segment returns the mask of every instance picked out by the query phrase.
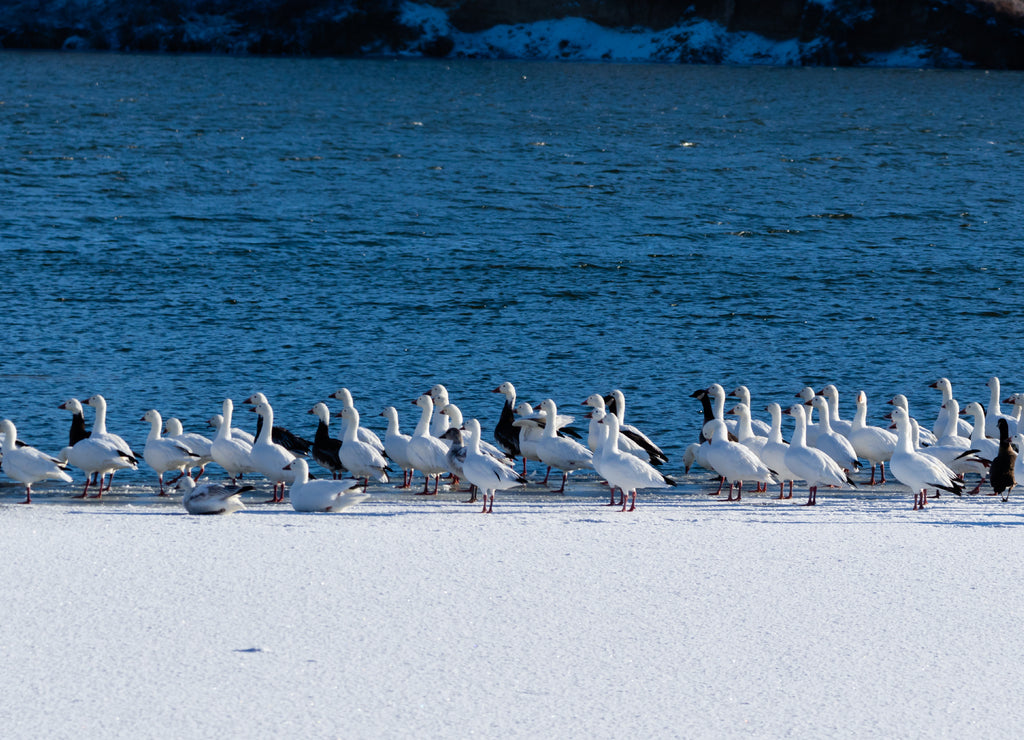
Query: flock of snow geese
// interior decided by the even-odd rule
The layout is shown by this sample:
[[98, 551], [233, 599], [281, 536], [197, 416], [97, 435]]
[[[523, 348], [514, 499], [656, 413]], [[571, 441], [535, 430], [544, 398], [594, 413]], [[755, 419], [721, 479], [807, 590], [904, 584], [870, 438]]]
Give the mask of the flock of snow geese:
[[[558, 492], [564, 492], [571, 471], [593, 469], [610, 487], [610, 505], [633, 512], [638, 490], [676, 486], [676, 481], [659, 470], [670, 458], [645, 433], [625, 421], [625, 397], [620, 390], [589, 396], [582, 404], [590, 408], [586, 439], [570, 427], [574, 417], [559, 413], [554, 400], [546, 399], [536, 408], [517, 401], [515, 386], [506, 381], [493, 391], [505, 397], [491, 443], [484, 439], [480, 421], [464, 418], [441, 384], [414, 400], [421, 413], [412, 435], [400, 433], [398, 410], [390, 405], [380, 415], [388, 420], [384, 439], [362, 425], [350, 391], [343, 388], [330, 396], [341, 403], [342, 437], [330, 436], [330, 408], [322, 401], [308, 411], [319, 419], [313, 441], [275, 425], [273, 407], [261, 392], [244, 401], [258, 416], [255, 436], [233, 426], [234, 403], [228, 398], [209, 422], [216, 431], [212, 439], [183, 429], [180, 421], [150, 409], [141, 419], [151, 425], [141, 456], [106, 426], [106, 400], [100, 395], [59, 405], [72, 414], [68, 445], [53, 457], [21, 442], [11, 419], [0, 420], [1, 471], [26, 487], [25, 503], [31, 503], [32, 485], [45, 479], [72, 483], [69, 467], [86, 474], [80, 498], [103, 496], [118, 470], [137, 469], [141, 460], [156, 472], [162, 496], [172, 484], [191, 514], [226, 514], [245, 508], [240, 496], [255, 487], [239, 484], [239, 478], [257, 473], [272, 483], [272, 503], [288, 500], [296, 511], [341, 511], [366, 500], [369, 480], [387, 484], [396, 467], [403, 472], [401, 488], [411, 488], [415, 470], [424, 476], [422, 495], [437, 495], [441, 477], [470, 485], [470, 503], [482, 501], [482, 512], [492, 513], [495, 493], [525, 484], [527, 460], [547, 465], [544, 486], [552, 469], [563, 474]], [[743, 485], [753, 483], [760, 492], [778, 484], [779, 499], [792, 498], [795, 481], [807, 486], [807, 505], [816, 505], [818, 488], [856, 486], [851, 474], [860, 470], [863, 460], [872, 467], [869, 485], [886, 482], [886, 470], [914, 493], [914, 510], [925, 507], [931, 489], [962, 495], [967, 474], [979, 476], [973, 494], [986, 484], [1006, 502], [1019, 476], [1017, 451], [1024, 442], [1024, 392], [1001, 401], [999, 378], [990, 378], [988, 411], [977, 401], [960, 408], [946, 377], [931, 384], [943, 394], [937, 420], [930, 432], [912, 418], [905, 395], [889, 399], [891, 428], [867, 425], [867, 394], [858, 392], [853, 420], [840, 418], [838, 389], [831, 384], [818, 391], [806, 386], [786, 408], [775, 401], [764, 406], [771, 423], [752, 418], [750, 391], [743, 385], [729, 393], [718, 383], [692, 393], [702, 406], [705, 421], [683, 456], [686, 474], [695, 464], [719, 476], [718, 496], [728, 482], [728, 501], [742, 501]], [[231, 482], [198, 482], [211, 462], [225, 470]], [[794, 430], [788, 443], [782, 437], [783, 414], [794, 418]], [[331, 476], [313, 479], [308, 457]], [[92, 430], [87, 429], [83, 404], [95, 410]], [[1002, 403], [1012, 406], [1012, 413], [1002, 413]], [[177, 473], [174, 481], [164, 484], [168, 473]], [[727, 397], [737, 398], [727, 413]]]

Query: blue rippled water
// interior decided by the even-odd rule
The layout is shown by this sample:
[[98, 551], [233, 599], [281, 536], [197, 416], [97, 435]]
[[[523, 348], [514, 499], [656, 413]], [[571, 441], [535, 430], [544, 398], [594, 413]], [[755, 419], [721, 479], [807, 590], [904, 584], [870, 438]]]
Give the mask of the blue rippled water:
[[1022, 383], [1016, 264], [1021, 257], [1024, 78], [1020, 74], [949, 71], [789, 69], [503, 62], [367, 61], [3, 52], [0, 56], [0, 211], [5, 301], [0, 414], [15, 419], [22, 437], [55, 452], [65, 441], [68, 418], [55, 407], [67, 397], [104, 393], [110, 405], [108, 425], [141, 446], [148, 427], [137, 419], [152, 406], [198, 430], [224, 399], [265, 391], [286, 426], [313, 429], [306, 410], [341, 385], [350, 388], [371, 427], [384, 404], [398, 405], [406, 429], [416, 422], [410, 399], [440, 381], [465, 412], [493, 425], [501, 403], [489, 390], [510, 379], [528, 401], [548, 396], [571, 407], [595, 390], [624, 389], [635, 419], [677, 456], [694, 435], [700, 411], [689, 392], [713, 382], [750, 385], [756, 400], [786, 400], [805, 383], [837, 382], [850, 416], [854, 391], [865, 388], [879, 417], [883, 400], [901, 391], [929, 424], [939, 399], [926, 383], [948, 375], [961, 398], [986, 400], [984, 382], [995, 373], [1009, 389]]

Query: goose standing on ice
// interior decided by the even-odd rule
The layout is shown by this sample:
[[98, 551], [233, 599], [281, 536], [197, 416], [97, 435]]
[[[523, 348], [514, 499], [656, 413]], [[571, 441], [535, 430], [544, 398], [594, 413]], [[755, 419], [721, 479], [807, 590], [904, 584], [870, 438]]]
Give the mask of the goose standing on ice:
[[258, 471], [252, 460], [252, 449], [253, 445], [244, 439], [236, 436], [235, 431], [232, 427], [233, 401], [228, 398], [223, 401], [222, 408], [221, 422], [217, 429], [217, 433], [211, 445], [211, 453], [213, 460], [225, 470], [231, 477], [233, 484], [241, 474]]
[[1016, 481], [1015, 474], [1018, 451], [1013, 448], [1009, 432], [1009, 425], [1006, 419], [1001, 417], [997, 421], [997, 427], [999, 434], [998, 452], [992, 462], [989, 472], [989, 479], [995, 495], [1001, 495], [1004, 502], [1008, 501], [1009, 496]]
[[150, 423], [151, 428], [147, 438], [143, 452], [144, 461], [158, 474], [160, 496], [165, 496], [163, 476], [167, 471], [184, 469], [200, 457], [177, 441], [162, 436], [163, 421], [159, 412], [155, 409], [149, 409], [140, 420]]
[[[433, 402], [429, 395], [423, 394], [411, 403], [421, 408], [421, 416], [411, 436], [408, 448], [408, 456], [414, 467], [424, 475], [424, 489], [419, 495], [434, 495], [438, 494], [439, 476], [448, 471], [446, 455], [449, 447], [442, 441], [429, 434], [429, 426], [433, 411]], [[432, 492], [428, 492], [428, 484], [432, 476], [435, 484]]]
[[897, 443], [890, 460], [890, 471], [894, 477], [912, 490], [915, 496], [914, 510], [924, 509], [927, 498], [927, 488], [935, 488], [959, 494], [963, 491], [963, 484], [958, 481], [955, 472], [935, 458], [921, 453], [912, 448], [910, 416], [901, 408], [895, 406], [890, 414], [897, 428]]
[[[728, 394], [739, 399], [738, 401], [746, 405], [748, 409], [752, 409], [750, 392], [746, 385], [740, 385]], [[754, 435], [767, 437], [770, 431], [770, 425], [760, 419], [755, 419], [751, 418], [751, 425]]]
[[366, 492], [369, 478], [381, 483], [388, 483], [387, 471], [388, 465], [387, 461], [379, 451], [372, 445], [358, 439], [358, 433], [360, 417], [358, 411], [353, 407], [346, 407], [341, 410], [342, 418], [347, 422], [340, 452], [341, 463], [353, 475], [363, 480], [363, 491]]
[[240, 498], [241, 493], [253, 490], [253, 486], [249, 485], [243, 486], [226, 485], [211, 483], [205, 483], [198, 485], [191, 477], [183, 476], [173, 487], [182, 494], [182, 503], [187, 512], [194, 515], [226, 515], [245, 508]]
[[[711, 467], [730, 484], [728, 501], [740, 501], [742, 496], [742, 486], [743, 480], [774, 485], [777, 481], [772, 477], [772, 473], [754, 452], [743, 444], [729, 440], [725, 422], [716, 418], [705, 429], [705, 433], [710, 435], [706, 458]], [[732, 493], [734, 484], [738, 484], [737, 498], [733, 498]]]
[[264, 419], [258, 436], [250, 454], [252, 465], [273, 484], [273, 498], [266, 503], [280, 503], [284, 501], [285, 486], [295, 480], [296, 474], [295, 469], [287, 467], [297, 456], [282, 445], [273, 442], [272, 433], [274, 417], [273, 410], [269, 402], [261, 401], [252, 410]]
[[411, 437], [400, 432], [399, 419], [397, 409], [392, 406], [387, 406], [381, 414], [387, 419], [388, 424], [384, 440], [386, 456], [403, 470], [403, 484], [398, 488], [405, 489], [411, 487], [414, 467], [412, 460], [408, 452], [408, 448]]
[[[106, 419], [107, 405], [105, 399], [102, 395], [96, 394], [83, 402], [95, 409], [95, 418], [90, 437], [111, 444], [130, 459], [133, 464], [137, 466], [138, 462], [138, 457], [123, 438], [116, 434], [108, 432], [106, 426]], [[105, 487], [101, 475], [99, 483], [99, 493], [110, 489], [115, 470], [109, 470], [109, 479]]]
[[[312, 443], [282, 426], [274, 426], [271, 431], [271, 441], [284, 448], [295, 456], [307, 456]], [[267, 398], [262, 392], [256, 392], [243, 402], [251, 406], [253, 411], [261, 403], [269, 405]], [[257, 418], [255, 439], [259, 439], [264, 419], [261, 414]]]
[[817, 396], [811, 401], [819, 416], [819, 435], [812, 446], [823, 451], [839, 464], [845, 471], [858, 471], [860, 466], [857, 454], [853, 446], [847, 438], [832, 429], [827, 400], [821, 396]]
[[802, 402], [792, 406], [785, 412], [795, 419], [795, 428], [788, 450], [785, 455], [785, 464], [797, 479], [803, 480], [808, 485], [808, 500], [804, 505], [811, 506], [816, 505], [816, 494], [819, 485], [827, 485], [842, 486], [847, 484], [853, 486], [854, 482], [832, 458], [817, 448], [808, 446], [806, 440], [807, 410]]
[[586, 447], [572, 439], [557, 435], [558, 420], [557, 407], [551, 398], [543, 400], [540, 406], [546, 417], [544, 429], [537, 442], [537, 453], [542, 463], [562, 472], [562, 482], [560, 488], [554, 493], [564, 493], [569, 473], [575, 470], [592, 468], [593, 453]]
[[[494, 393], [502, 393], [505, 398], [501, 413], [493, 434], [499, 448], [503, 450], [507, 456], [514, 459], [520, 456], [519, 439], [519, 429], [515, 427], [516, 390], [513, 384], [506, 381], [493, 390]], [[523, 475], [526, 471], [526, 459], [523, 463]]]
[[[373, 446], [379, 453], [384, 454], [385, 446], [377, 434], [367, 427], [359, 426], [357, 433], [357, 438], [361, 441]], [[349, 390], [344, 387], [330, 395], [331, 398], [341, 401], [344, 408], [355, 408], [352, 396]], [[342, 433], [342, 439], [344, 439], [344, 427]], [[339, 412], [336, 416], [342, 416]]]
[[444, 414], [443, 410], [449, 403], [449, 395], [445, 386], [441, 384], [435, 384], [427, 393], [431, 398], [434, 404], [434, 409], [431, 421], [430, 432], [433, 437], [441, 438], [444, 432], [448, 430], [452, 424], [450, 417]]
[[200, 469], [195, 478], [197, 479], [203, 475], [206, 465], [212, 462], [212, 456], [210, 451], [212, 446], [212, 440], [197, 433], [185, 433], [181, 421], [173, 416], [164, 421], [164, 433], [166, 437], [182, 444], [198, 456], [190, 462], [187, 468], [182, 469], [183, 474], [187, 469], [190, 475], [192, 467], [199, 465]]
[[814, 447], [816, 440], [822, 429], [819, 424], [813, 422], [813, 408], [812, 403], [813, 399], [816, 395], [814, 390], [809, 386], [805, 386], [794, 396], [800, 399], [804, 404], [806, 423], [806, 442], [809, 447]]
[[0, 422], [0, 431], [3, 435], [3, 457], [0, 468], [7, 476], [24, 484], [26, 488], [26, 498], [24, 504], [31, 504], [31, 488], [34, 483], [44, 480], [60, 480], [71, 484], [73, 478], [64, 471], [61, 461], [29, 446], [17, 446], [17, 429], [11, 420], [3, 418]]
[[[250, 446], [255, 443], [255, 437], [250, 433], [237, 427], [231, 427], [229, 423], [230, 436], [234, 439], [242, 441], [246, 443]], [[207, 419], [207, 424], [215, 430], [215, 436], [223, 424], [224, 418], [222, 414], [216, 414]]]
[[781, 431], [782, 412], [781, 407], [778, 403], [772, 402], [767, 405], [765, 409], [769, 414], [772, 420], [768, 436], [768, 440], [759, 453], [761, 459], [770, 470], [774, 471], [780, 483], [779, 500], [784, 498], [785, 483], [789, 482], [789, 494], [786, 498], [792, 498], [793, 492], [793, 483], [798, 477], [785, 465], [785, 457], [790, 445], [784, 441]]
[[618, 448], [619, 432], [619, 420], [615, 414], [606, 414], [603, 418], [598, 420], [598, 424], [608, 428], [608, 432], [602, 440], [603, 444], [600, 450], [594, 457], [594, 469], [606, 480], [613, 491], [617, 486], [622, 492], [622, 511], [627, 511], [626, 504], [627, 495], [631, 497], [628, 512], [636, 509], [637, 488], [662, 488], [676, 485], [676, 481], [662, 473], [653, 466], [634, 455], [622, 451]]
[[[936, 438], [940, 438], [947, 434], [947, 430], [949, 422], [949, 415], [948, 408], [945, 404], [949, 401], [954, 398], [950, 381], [947, 378], [943, 377], [928, 385], [928, 387], [939, 389], [942, 394], [942, 404], [933, 427], [933, 431]], [[957, 425], [956, 433], [958, 436], [969, 437], [971, 433], [968, 423], [963, 419], [959, 419], [955, 422]]]
[[875, 485], [875, 466], [880, 468], [880, 483], [885, 484], [885, 464], [891, 457], [896, 446], [896, 436], [887, 430], [866, 424], [867, 410], [867, 397], [865, 391], [859, 391], [857, 398], [857, 410], [853, 421], [849, 439], [855, 450], [858, 457], [867, 460], [871, 465], [871, 479], [868, 485]]
[[[919, 424], [916, 426], [917, 432], [916, 444], [932, 445], [937, 443], [938, 439], [932, 432], [926, 429], [922, 429]], [[887, 402], [890, 405], [897, 406], [907, 412], [913, 426], [917, 423], [913, 416], [910, 412], [908, 400], [904, 394], [897, 394]]]
[[466, 430], [469, 434], [467, 452], [462, 467], [466, 480], [478, 489], [483, 500], [482, 513], [493, 513], [494, 496], [497, 490], [505, 490], [526, 483], [526, 479], [512, 468], [480, 450], [481, 428], [478, 420], [474, 418], [467, 421]]
[[668, 461], [668, 457], [659, 446], [652, 441], [646, 434], [633, 425], [625, 423], [625, 398], [623, 392], [618, 389], [614, 389], [604, 399], [607, 404], [607, 411], [618, 417], [620, 434], [626, 437], [641, 448], [647, 453], [647, 461], [651, 464], [656, 466], [661, 465]]
[[[120, 469], [137, 469], [137, 463], [133, 457], [125, 453], [109, 440], [89, 435], [62, 450], [59, 457], [70, 465], [82, 469], [86, 477], [84, 490], [74, 498], [87, 498], [90, 485], [98, 481], [97, 498], [102, 496], [102, 478], [108, 474]], [[76, 419], [84, 419], [82, 405], [77, 399], [73, 398], [60, 404], [59, 408], [71, 411], [73, 415], [72, 430], [77, 426]], [[72, 431], [71, 439], [77, 437]]]
[[990, 437], [994, 439], [999, 437], [998, 420], [1002, 418], [1007, 420], [1010, 435], [1017, 434], [1016, 418], [1005, 414], [1001, 410], [1001, 404], [1000, 381], [998, 377], [992, 375], [989, 379], [986, 384], [990, 391], [990, 400], [986, 415], [986, 434]]
[[309, 480], [308, 465], [307, 460], [296, 456], [287, 466], [287, 472], [294, 477], [289, 494], [289, 500], [294, 510], [300, 512], [338, 512], [352, 507], [368, 499], [370, 494], [350, 491], [359, 486], [359, 481], [355, 479], [323, 480]]
[[848, 438], [852, 427], [852, 422], [840, 418], [839, 407], [839, 392], [837, 387], [833, 384], [827, 384], [822, 390], [820, 394], [828, 401], [830, 427], [836, 432]]
[[332, 478], [337, 479], [344, 470], [339, 454], [342, 444], [341, 440], [330, 436], [329, 427], [330, 415], [329, 410], [325, 403], [319, 401], [307, 413], [318, 416], [318, 424], [310, 450], [313, 460], [332, 473]]
[[[609, 427], [606, 425], [599, 427], [599, 421], [605, 414], [609, 413], [610, 405], [606, 405], [606, 399], [598, 393], [593, 393], [581, 404], [593, 408], [598, 414], [591, 414], [591, 419], [588, 428], [587, 446], [596, 453], [598, 441], [603, 439], [607, 436]], [[633, 455], [654, 465], [650, 452], [621, 431], [621, 416], [620, 421], [620, 432], [617, 442], [619, 450]]]

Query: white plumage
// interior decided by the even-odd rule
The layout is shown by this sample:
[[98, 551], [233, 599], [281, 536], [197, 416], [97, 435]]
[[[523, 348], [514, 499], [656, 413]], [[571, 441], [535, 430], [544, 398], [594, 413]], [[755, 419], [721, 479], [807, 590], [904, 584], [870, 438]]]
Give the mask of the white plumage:
[[288, 472], [295, 476], [289, 492], [290, 503], [296, 512], [338, 512], [352, 507], [368, 499], [369, 494], [351, 491], [361, 483], [356, 479], [322, 480], [308, 480], [308, 464], [304, 458], [295, 458], [288, 464]]
[[890, 471], [894, 477], [913, 491], [915, 496], [914, 509], [918, 510], [925, 506], [927, 498], [926, 488], [935, 488], [960, 494], [964, 487], [956, 478], [956, 474], [948, 467], [935, 458], [915, 451], [911, 441], [911, 428], [908, 413], [897, 407], [890, 413], [897, 428], [897, 445], [890, 459]]
[[155, 409], [149, 409], [140, 420], [150, 422], [151, 428], [143, 452], [144, 461], [158, 474], [159, 487], [161, 496], [165, 495], [163, 475], [170, 470], [180, 470], [193, 463], [199, 456], [181, 443], [173, 439], [162, 437], [163, 420], [159, 412]]
[[483, 513], [493, 513], [494, 494], [498, 490], [505, 490], [526, 483], [526, 479], [512, 468], [490, 455], [483, 453], [480, 448], [481, 429], [478, 419], [470, 419], [466, 424], [466, 430], [469, 435], [465, 458], [462, 463], [463, 472], [467, 481], [477, 487], [483, 499]]
[[[709, 438], [706, 460], [712, 469], [729, 482], [730, 487], [728, 501], [740, 501], [742, 496], [742, 482], [749, 481], [770, 484], [777, 483], [769, 469], [751, 449], [737, 442], [733, 442], [728, 439], [728, 431], [724, 422], [717, 418], [704, 425], [705, 433]], [[732, 495], [733, 484], [739, 484], [736, 499]]]
[[252, 486], [247, 485], [242, 487], [206, 482], [198, 485], [191, 477], [184, 476], [174, 485], [174, 489], [182, 493], [182, 503], [187, 512], [194, 515], [213, 515], [222, 514], [226, 515], [245, 508], [240, 498], [241, 493], [252, 490]]
[[31, 503], [31, 488], [33, 484], [43, 480], [59, 480], [69, 483], [73, 480], [63, 469], [60, 461], [30, 446], [17, 447], [17, 432], [14, 423], [8, 419], [2, 419], [0, 423], [0, 431], [3, 435], [3, 457], [0, 468], [7, 476], [24, 484], [26, 488], [25, 504]]
[[609, 484], [613, 490], [617, 487], [622, 491], [622, 511], [626, 511], [626, 496], [631, 496], [629, 511], [635, 510], [636, 504], [637, 488], [662, 488], [676, 485], [675, 481], [662, 473], [649, 463], [631, 454], [623, 452], [618, 448], [619, 430], [619, 420], [615, 414], [607, 414], [597, 422], [608, 430], [601, 440], [601, 446], [594, 456], [594, 468]]
[[786, 465], [798, 479], [805, 481], [808, 487], [808, 499], [805, 505], [816, 505], [816, 495], [818, 486], [822, 484], [840, 486], [847, 484], [854, 485], [849, 477], [835, 461], [819, 449], [807, 446], [806, 435], [807, 418], [805, 405], [801, 404], [794, 404], [786, 412], [795, 418], [795, 429], [787, 452], [784, 459]]
[[537, 441], [536, 451], [542, 463], [562, 472], [562, 483], [556, 493], [564, 493], [565, 486], [569, 473], [575, 470], [593, 468], [593, 454], [591, 450], [572, 439], [557, 435], [558, 419], [557, 408], [552, 399], [545, 399], [540, 405], [546, 416], [546, 421], [543, 432]]

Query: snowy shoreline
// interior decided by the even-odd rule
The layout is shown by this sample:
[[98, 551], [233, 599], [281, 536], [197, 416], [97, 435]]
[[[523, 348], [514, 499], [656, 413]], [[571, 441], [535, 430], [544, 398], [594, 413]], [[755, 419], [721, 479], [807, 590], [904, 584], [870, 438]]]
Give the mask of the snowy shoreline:
[[7, 555], [0, 566], [5, 581], [3, 714], [9, 737], [90, 735], [207, 737], [215, 733], [395, 737], [536, 736], [554, 731], [561, 737], [906, 736], [1010, 735], [1023, 719], [1015, 695], [1024, 655], [1012, 628], [1024, 567], [1011, 556], [1023, 532], [1021, 503], [984, 497], [942, 498], [922, 512], [910, 511], [910, 492], [892, 484], [822, 495], [816, 508], [748, 494], [739, 505], [713, 499], [707, 474], [690, 475], [677, 492], [643, 496], [632, 515], [604, 506], [606, 493], [593, 479], [578, 479], [564, 498], [531, 491], [498, 496], [494, 516], [481, 516], [456, 493], [430, 499], [371, 488], [373, 499], [341, 515], [299, 514], [289, 508], [257, 505], [229, 517], [191, 517], [177, 503], [135, 488], [100, 501], [72, 502], [44, 487], [32, 506], [0, 505]]

